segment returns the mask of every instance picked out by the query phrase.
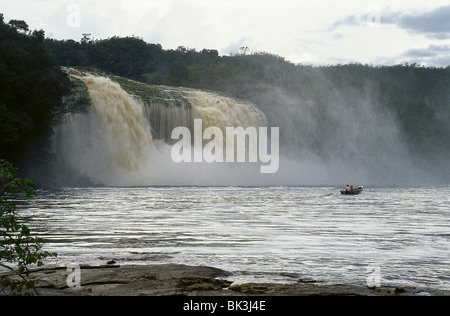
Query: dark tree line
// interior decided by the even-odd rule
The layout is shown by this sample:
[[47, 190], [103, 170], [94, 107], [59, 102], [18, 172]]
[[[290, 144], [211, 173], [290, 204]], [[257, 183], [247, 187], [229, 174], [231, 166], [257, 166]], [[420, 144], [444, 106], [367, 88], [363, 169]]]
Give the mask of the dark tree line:
[[23, 21], [12, 20], [6, 24], [2, 14], [0, 15], [0, 157], [19, 163], [24, 159], [24, 155], [31, 145], [38, 147], [38, 143], [51, 127], [53, 119], [52, 113], [60, 104], [62, 96], [69, 91], [70, 83], [54, 58], [48, 52], [44, 44], [45, 36], [44, 31], [28, 31], [28, 25]]

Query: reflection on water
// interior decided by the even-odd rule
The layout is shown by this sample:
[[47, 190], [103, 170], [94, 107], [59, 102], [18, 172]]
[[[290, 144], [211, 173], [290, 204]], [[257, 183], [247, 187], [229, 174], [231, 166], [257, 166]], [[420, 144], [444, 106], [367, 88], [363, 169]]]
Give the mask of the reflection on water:
[[381, 285], [408, 285], [450, 289], [450, 188], [367, 188], [361, 196], [341, 196], [337, 187], [272, 187], [268, 188], [216, 187], [148, 187], [144, 188], [73, 188], [40, 191], [38, 196], [28, 201], [23, 201], [21, 207], [30, 227], [45, 241], [45, 250], [58, 252], [58, 259], [47, 259], [49, 264], [73, 263], [102, 264], [112, 259], [121, 264], [177, 263], [213, 266], [234, 272], [236, 277], [264, 281], [276, 279], [290, 281], [289, 276], [302, 277], [330, 283], [366, 284], [369, 265], [380, 266]]

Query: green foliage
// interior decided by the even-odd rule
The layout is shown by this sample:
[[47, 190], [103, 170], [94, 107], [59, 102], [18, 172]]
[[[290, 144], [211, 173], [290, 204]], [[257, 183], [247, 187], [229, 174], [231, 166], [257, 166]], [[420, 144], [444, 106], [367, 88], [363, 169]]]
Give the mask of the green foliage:
[[[182, 95], [175, 91], [168, 89], [162, 89], [159, 87], [153, 85], [149, 85], [141, 82], [127, 79], [126, 78], [109, 74], [108, 76], [114, 81], [120, 84], [121, 87], [130, 94], [135, 96], [146, 102], [146, 100], [158, 99], [171, 100], [170, 104], [174, 106], [183, 107], [189, 108], [191, 105], [187, 99]], [[161, 106], [169, 105], [165, 103], [161, 103]]]
[[46, 39], [44, 43], [50, 53], [53, 54], [60, 65], [72, 67], [77, 66], [91, 67], [106, 70], [112, 72], [117, 75], [133, 79], [141, 79], [143, 73], [152, 73], [159, 68], [160, 64], [165, 62], [162, 58], [162, 49], [160, 45], [148, 44], [141, 39], [134, 37], [126, 37], [124, 38], [114, 37], [104, 40], [99, 40], [95, 41], [90, 38], [90, 34], [84, 34], [83, 39], [79, 42], [71, 40], [58, 41], [51, 39]]
[[30, 32], [28, 26], [24, 21], [12, 20], [7, 24], [0, 18], [0, 157], [20, 164], [24, 154], [30, 147], [38, 142], [49, 130], [53, 122], [53, 113], [60, 104], [62, 98], [69, 90], [70, 82], [51, 55], [47, 51], [44, 43], [45, 35], [43, 30]]
[[184, 64], [180, 62], [175, 62], [173, 63], [172, 63], [169, 69], [169, 79], [172, 85], [179, 86], [185, 85], [188, 81], [189, 77], [189, 71], [188, 67]]
[[35, 184], [32, 180], [19, 178], [16, 176], [17, 170], [8, 162], [4, 160], [0, 160], [0, 267], [4, 268], [15, 273], [13, 278], [8, 275], [0, 275], [0, 290], [6, 294], [10, 293], [21, 294], [24, 289], [26, 294], [31, 294], [26, 290], [32, 290], [34, 286], [33, 282], [28, 279], [31, 265], [43, 266], [43, 258], [51, 256], [56, 256], [56, 254], [42, 251], [42, 243], [40, 239], [33, 237], [29, 229], [25, 224], [21, 223], [14, 200], [19, 196], [24, 196], [28, 198], [35, 195], [34, 189]]
[[28, 24], [24, 21], [20, 20], [11, 20], [8, 24], [14, 27], [19, 30], [26, 32], [29, 30]]

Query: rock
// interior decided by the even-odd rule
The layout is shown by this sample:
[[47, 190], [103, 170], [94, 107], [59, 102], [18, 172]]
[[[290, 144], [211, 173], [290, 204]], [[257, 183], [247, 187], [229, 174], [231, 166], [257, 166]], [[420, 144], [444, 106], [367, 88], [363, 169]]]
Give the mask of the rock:
[[397, 294], [404, 293], [407, 291], [405, 289], [401, 288], [395, 288], [394, 293]]
[[242, 287], [240, 286], [251, 283], [249, 281], [241, 280], [237, 280], [233, 282], [229, 287], [230, 289]]
[[81, 266], [80, 273], [80, 287], [68, 288], [67, 279], [72, 272], [63, 267], [58, 268], [34, 270], [30, 275], [40, 293], [49, 296], [74, 296], [78, 295], [87, 296], [155, 296], [184, 295], [207, 296], [288, 296], [339, 296], [343, 295], [364, 296], [411, 295], [450, 295], [450, 291], [441, 291], [426, 289], [383, 287], [371, 289], [366, 286], [344, 285], [320, 285], [307, 282], [295, 282], [286, 284], [268, 283], [253, 283], [243, 280], [232, 282], [225, 279], [231, 274], [218, 268], [199, 266], [193, 266], [170, 264], [163, 265], [129, 266], [108, 265], [91, 267], [87, 266]]
[[318, 281], [311, 279], [298, 279], [298, 281], [296, 282], [303, 284], [307, 284], [318, 283]]
[[[107, 265], [99, 267], [91, 267], [87, 266], [81, 267], [80, 272], [81, 286], [73, 288], [69, 288], [66, 281], [70, 272], [63, 269], [38, 270], [32, 273], [30, 277], [34, 279], [37, 288], [54, 289], [58, 289], [70, 294], [77, 295], [114, 295], [118, 296], [139, 295], [181, 295], [187, 292], [196, 291], [206, 292], [220, 290], [229, 286], [231, 282], [229, 282], [216, 277], [229, 275], [228, 273], [219, 269], [207, 267], [195, 267], [180, 265], [159, 265], [137, 266], [121, 266]], [[44, 292], [49, 293], [48, 289]]]

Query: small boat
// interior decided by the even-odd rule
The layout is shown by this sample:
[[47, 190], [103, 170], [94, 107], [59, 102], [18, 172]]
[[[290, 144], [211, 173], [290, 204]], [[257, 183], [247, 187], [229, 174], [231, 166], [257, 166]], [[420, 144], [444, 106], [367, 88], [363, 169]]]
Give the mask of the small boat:
[[358, 188], [351, 190], [347, 190], [349, 191], [345, 190], [347, 189], [341, 190], [341, 194], [356, 195], [360, 194], [363, 190], [363, 186], [359, 186]]

